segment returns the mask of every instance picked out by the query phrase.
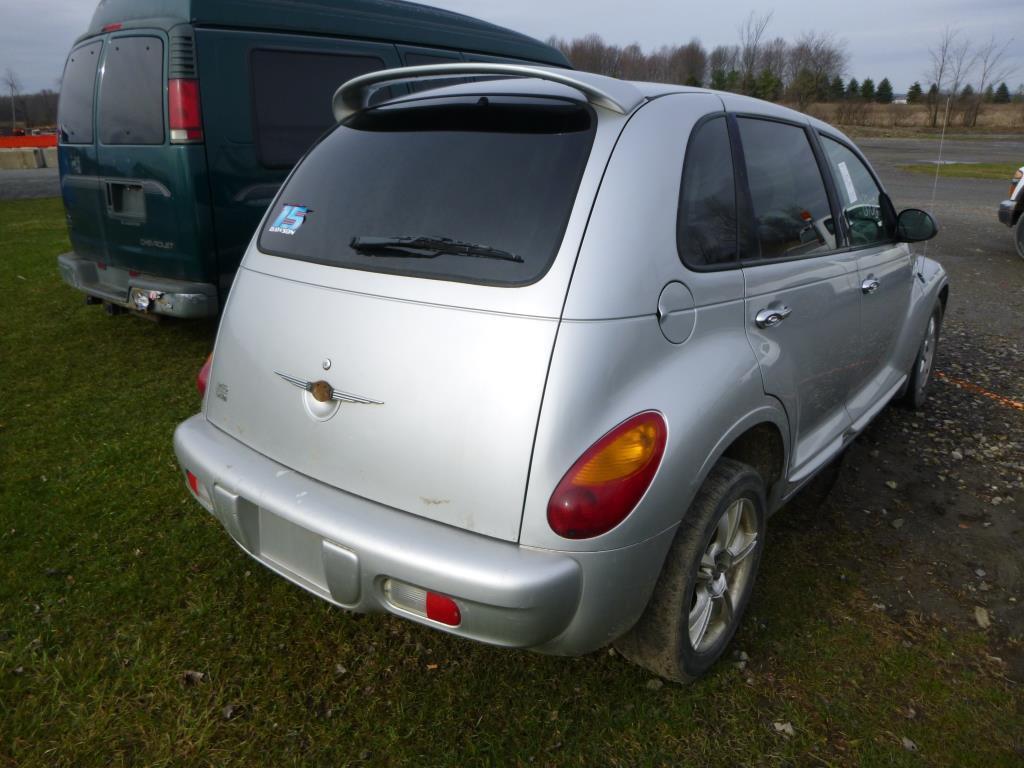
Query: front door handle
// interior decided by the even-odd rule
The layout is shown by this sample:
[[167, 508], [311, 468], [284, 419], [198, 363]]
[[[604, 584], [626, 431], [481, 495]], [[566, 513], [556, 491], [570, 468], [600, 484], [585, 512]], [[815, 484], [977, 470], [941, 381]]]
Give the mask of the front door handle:
[[755, 317], [755, 322], [758, 327], [763, 329], [773, 327], [777, 325], [791, 315], [792, 311], [787, 305], [778, 305], [768, 307], [760, 310]]
[[880, 288], [880, 281], [872, 275], [870, 275], [862, 282], [861, 287], [862, 293], [867, 294], [875, 293]]

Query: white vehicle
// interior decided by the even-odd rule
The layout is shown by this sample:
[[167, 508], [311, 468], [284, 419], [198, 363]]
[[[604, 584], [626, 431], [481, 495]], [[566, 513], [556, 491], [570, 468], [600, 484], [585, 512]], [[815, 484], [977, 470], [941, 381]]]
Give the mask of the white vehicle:
[[1015, 172], [1011, 182], [1009, 198], [1000, 204], [998, 215], [1000, 222], [1014, 229], [1014, 236], [1017, 253], [1024, 260], [1024, 214], [1024, 174], [1024, 165]]

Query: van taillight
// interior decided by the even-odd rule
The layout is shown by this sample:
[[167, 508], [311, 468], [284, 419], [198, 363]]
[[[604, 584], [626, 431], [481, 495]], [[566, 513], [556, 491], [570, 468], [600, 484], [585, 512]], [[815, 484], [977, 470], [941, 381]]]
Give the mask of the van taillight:
[[571, 539], [586, 539], [605, 533], [619, 524], [631, 513], [645, 493], [658, 469], [665, 449], [667, 428], [661, 413], [649, 411], [633, 416], [602, 437], [581, 456], [561, 480], [551, 497], [548, 506], [548, 521], [552, 530], [560, 536]]
[[169, 79], [168, 84], [168, 109], [171, 143], [198, 143], [204, 140], [202, 124], [198, 79]]

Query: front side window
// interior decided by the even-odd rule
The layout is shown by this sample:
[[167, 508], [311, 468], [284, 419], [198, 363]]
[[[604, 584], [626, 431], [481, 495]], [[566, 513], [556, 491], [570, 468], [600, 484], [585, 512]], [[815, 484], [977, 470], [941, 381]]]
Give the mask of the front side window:
[[870, 172], [857, 155], [841, 143], [823, 135], [822, 142], [826, 152], [848, 230], [851, 246], [863, 246], [890, 241], [893, 236], [893, 222], [887, 222], [881, 197], [882, 193]]
[[329, 134], [303, 159], [281, 191], [260, 231], [259, 248], [274, 255], [345, 268], [491, 285], [525, 285], [540, 278], [554, 260], [563, 237], [593, 141], [595, 120], [589, 108], [578, 103], [551, 99], [477, 95], [388, 105], [355, 113]]
[[337, 89], [345, 82], [355, 77], [384, 68], [384, 60], [373, 56], [358, 56], [275, 50], [255, 50], [251, 58], [256, 142], [260, 160], [267, 168], [291, 168], [313, 142], [335, 122], [332, 110], [332, 99]]
[[762, 119], [738, 118], [753, 208], [761, 259], [779, 259], [809, 256], [828, 252], [836, 249], [836, 235], [825, 184], [805, 130], [799, 126]]
[[163, 42], [157, 37], [119, 37], [109, 41], [104, 62], [99, 101], [99, 125], [100, 141], [105, 144], [151, 145], [164, 143], [164, 111]]
[[727, 264], [737, 259], [737, 212], [734, 175], [730, 142], [725, 115], [710, 119], [698, 126], [691, 137], [685, 159], [677, 223], [677, 237], [679, 254], [685, 264], [697, 267]]
[[75, 49], [69, 55], [62, 79], [58, 110], [58, 118], [60, 142], [64, 144], [91, 144], [93, 140], [93, 107], [97, 66], [103, 42], [98, 41]]

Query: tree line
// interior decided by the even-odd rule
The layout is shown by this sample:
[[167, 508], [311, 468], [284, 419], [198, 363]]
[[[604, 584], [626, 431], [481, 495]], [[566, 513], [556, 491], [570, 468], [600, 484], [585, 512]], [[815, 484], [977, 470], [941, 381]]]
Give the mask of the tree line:
[[[624, 46], [607, 43], [597, 34], [571, 39], [551, 37], [547, 42], [562, 51], [576, 68], [623, 79], [703, 86], [769, 100], [795, 103], [801, 110], [816, 102], [892, 103], [896, 96], [891, 80], [886, 77], [876, 84], [872, 78], [844, 80], [850, 62], [845, 42], [826, 32], [807, 31], [791, 41], [766, 34], [773, 15], [751, 13], [739, 28], [737, 44], [717, 46], [709, 51], [697, 37], [682, 45], [666, 45], [646, 53], [636, 43]], [[998, 45], [994, 39], [978, 47], [947, 29], [938, 48], [930, 51], [932, 65], [925, 80], [931, 84], [927, 92], [916, 81], [907, 92], [907, 102], [928, 104], [936, 125], [938, 106], [950, 97], [965, 115], [965, 125], [974, 126], [982, 104], [1024, 100], [1024, 85], [1012, 97], [1005, 80], [1012, 71], [1003, 65], [1010, 41]], [[981, 78], [973, 87], [968, 81], [974, 72]]]

